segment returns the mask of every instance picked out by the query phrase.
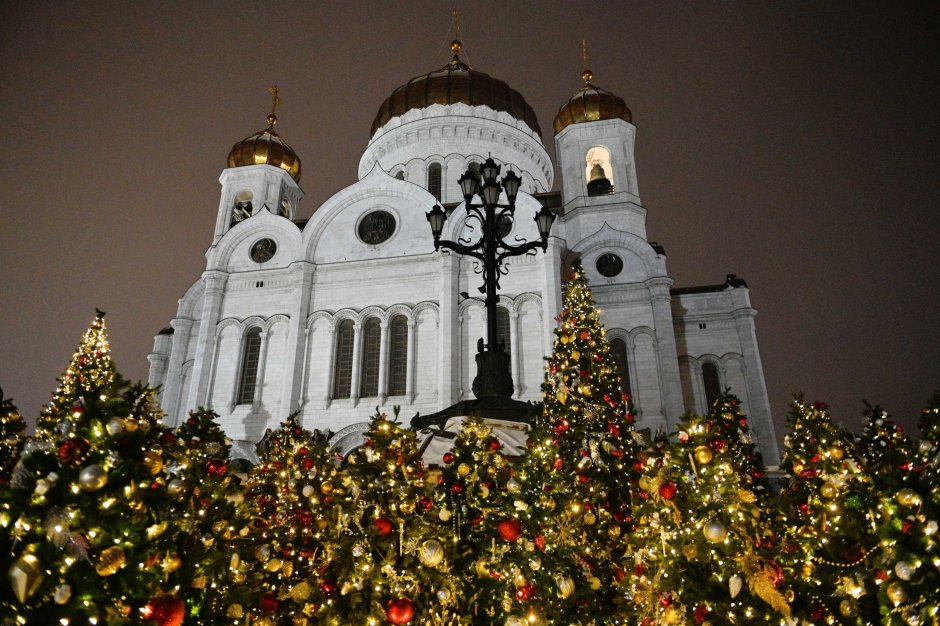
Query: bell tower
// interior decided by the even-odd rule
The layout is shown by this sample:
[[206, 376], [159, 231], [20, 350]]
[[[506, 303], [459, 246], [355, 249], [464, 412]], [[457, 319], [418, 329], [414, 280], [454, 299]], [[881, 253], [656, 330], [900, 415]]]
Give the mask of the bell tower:
[[220, 178], [222, 190], [213, 244], [217, 242], [228, 230], [264, 210], [291, 220], [296, 216], [298, 203], [304, 195], [298, 184], [301, 176], [301, 161], [294, 151], [274, 129], [278, 121], [276, 110], [281, 101], [278, 88], [274, 86], [269, 89], [272, 99], [271, 113], [267, 117], [268, 127], [234, 144], [228, 156], [227, 166]]

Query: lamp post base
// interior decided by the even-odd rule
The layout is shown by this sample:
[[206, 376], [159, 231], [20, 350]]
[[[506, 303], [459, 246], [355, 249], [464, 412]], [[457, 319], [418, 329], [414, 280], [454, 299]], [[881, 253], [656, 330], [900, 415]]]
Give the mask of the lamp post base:
[[479, 351], [476, 355], [477, 374], [472, 383], [472, 392], [478, 398], [492, 397], [511, 398], [514, 390], [513, 382], [510, 370], [511, 356], [500, 350], [493, 351]]

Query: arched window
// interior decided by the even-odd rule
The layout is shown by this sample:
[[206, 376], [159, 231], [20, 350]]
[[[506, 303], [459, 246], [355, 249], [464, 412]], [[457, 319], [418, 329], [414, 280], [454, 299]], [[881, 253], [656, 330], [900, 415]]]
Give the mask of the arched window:
[[250, 190], [242, 190], [236, 194], [233, 202], [230, 226], [242, 221], [246, 219], [252, 215], [252, 203], [253, 195]]
[[279, 215], [286, 218], [291, 219], [291, 204], [289, 200], [285, 198], [281, 200], [279, 211]]
[[589, 149], [586, 154], [586, 170], [587, 190], [589, 196], [605, 195], [614, 192], [610, 150], [602, 146], [596, 146]]
[[503, 351], [507, 354], [511, 354], [510, 316], [507, 309], [500, 307], [497, 310], [497, 342], [503, 347]]
[[360, 373], [360, 397], [378, 397], [378, 381], [379, 377], [381, 326], [378, 318], [371, 317], [363, 325], [361, 343], [362, 357]]
[[441, 185], [442, 171], [441, 164], [436, 162], [430, 164], [428, 167], [427, 182], [427, 189], [439, 202], [441, 199]]
[[237, 405], [251, 404], [254, 402], [261, 345], [261, 328], [253, 327], [245, 335], [244, 345], [237, 396]]
[[351, 392], [354, 328], [352, 320], [344, 319], [338, 326], [336, 332], [336, 346], [334, 358], [334, 370], [333, 399], [350, 398]]
[[718, 370], [715, 364], [710, 362], [706, 362], [702, 366], [703, 383], [706, 397], [707, 411], [710, 411], [714, 404], [718, 399], [721, 393], [721, 385]]
[[623, 393], [632, 394], [626, 343], [621, 338], [615, 338], [610, 341], [610, 345], [611, 353], [617, 365], [617, 372], [620, 377], [620, 389]]
[[407, 368], [407, 351], [408, 331], [407, 320], [404, 315], [396, 315], [391, 321], [389, 328], [388, 381], [388, 396], [403, 396], [406, 392]]

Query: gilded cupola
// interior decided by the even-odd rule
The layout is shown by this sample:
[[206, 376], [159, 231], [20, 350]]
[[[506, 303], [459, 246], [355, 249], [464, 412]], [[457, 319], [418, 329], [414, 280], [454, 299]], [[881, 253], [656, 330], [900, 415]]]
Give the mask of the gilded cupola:
[[425, 108], [434, 104], [447, 105], [461, 103], [473, 106], [486, 106], [496, 111], [505, 112], [524, 123], [540, 136], [541, 132], [535, 113], [519, 92], [508, 86], [505, 82], [471, 68], [460, 59], [461, 41], [456, 39], [451, 45], [453, 56], [451, 61], [438, 70], [413, 78], [393, 91], [380, 107], [371, 127], [372, 135], [393, 118], [400, 116], [410, 110]]
[[632, 123], [632, 114], [623, 99], [592, 84], [593, 73], [586, 68], [582, 74], [583, 85], [559, 110], [554, 119], [553, 126], [556, 135], [571, 124], [611, 119], [620, 119]]
[[301, 177], [301, 161], [295, 152], [281, 137], [274, 129], [278, 121], [275, 113], [277, 105], [281, 102], [275, 86], [271, 91], [273, 99], [272, 111], [267, 117], [268, 127], [236, 143], [231, 150], [228, 156], [228, 168], [255, 165], [271, 165], [283, 169], [293, 178], [295, 182], [299, 182]]

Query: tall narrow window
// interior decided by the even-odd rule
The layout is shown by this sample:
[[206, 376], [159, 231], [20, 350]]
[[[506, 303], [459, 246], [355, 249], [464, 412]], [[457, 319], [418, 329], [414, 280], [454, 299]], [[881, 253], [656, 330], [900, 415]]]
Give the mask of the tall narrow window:
[[231, 216], [230, 225], [231, 226], [252, 216], [252, 205], [253, 193], [248, 190], [244, 190], [237, 193], [234, 199]]
[[497, 342], [502, 346], [503, 350], [506, 354], [511, 354], [510, 316], [508, 310], [501, 307], [497, 309]]
[[245, 337], [243, 355], [237, 397], [237, 405], [252, 404], [254, 400], [259, 362], [261, 343], [261, 328], [253, 327], [247, 333]]
[[407, 320], [404, 315], [398, 315], [392, 318], [389, 328], [388, 379], [388, 396], [402, 396], [406, 394], [407, 367], [407, 351], [408, 331]]
[[709, 362], [702, 365], [702, 371], [703, 381], [706, 397], [707, 410], [711, 410], [721, 393], [721, 388], [718, 370], [715, 364]]
[[336, 331], [336, 349], [334, 359], [334, 370], [333, 399], [350, 398], [351, 392], [354, 328], [352, 320], [348, 319], [341, 321]]
[[378, 387], [380, 356], [381, 325], [379, 320], [373, 317], [368, 319], [363, 326], [361, 344], [362, 356], [360, 382], [360, 397], [374, 397], [378, 395]]
[[431, 163], [428, 167], [428, 173], [427, 177], [428, 183], [427, 189], [439, 202], [441, 199], [441, 185], [442, 169], [440, 163]]
[[620, 377], [620, 390], [625, 393], [631, 394], [631, 385], [626, 343], [622, 339], [616, 338], [610, 341], [611, 353], [617, 365], [617, 371]]

